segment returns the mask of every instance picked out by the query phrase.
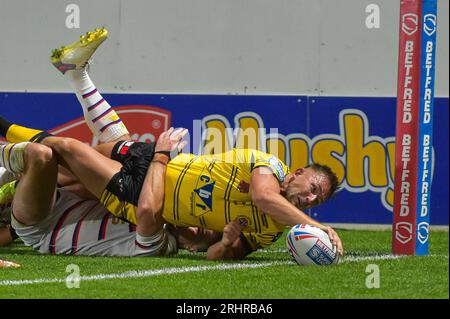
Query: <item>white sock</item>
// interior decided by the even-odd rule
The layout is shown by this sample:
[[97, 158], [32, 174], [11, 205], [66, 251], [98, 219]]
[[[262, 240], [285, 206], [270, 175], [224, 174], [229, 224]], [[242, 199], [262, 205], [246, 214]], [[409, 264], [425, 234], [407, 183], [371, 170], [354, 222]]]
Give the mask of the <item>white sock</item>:
[[0, 167], [0, 187], [12, 181], [17, 179], [16, 175], [14, 173], [7, 170], [3, 167]]
[[24, 153], [26, 146], [31, 142], [20, 142], [22, 143], [17, 143], [0, 144], [0, 166], [13, 173], [23, 173], [25, 165], [24, 157]]
[[105, 99], [100, 95], [85, 69], [81, 70], [71, 70], [66, 72], [65, 74], [73, 88], [76, 95], [82, 107], [86, 123], [94, 135], [97, 136], [102, 143], [106, 143], [117, 139], [124, 135], [129, 134], [129, 132], [120, 118]]

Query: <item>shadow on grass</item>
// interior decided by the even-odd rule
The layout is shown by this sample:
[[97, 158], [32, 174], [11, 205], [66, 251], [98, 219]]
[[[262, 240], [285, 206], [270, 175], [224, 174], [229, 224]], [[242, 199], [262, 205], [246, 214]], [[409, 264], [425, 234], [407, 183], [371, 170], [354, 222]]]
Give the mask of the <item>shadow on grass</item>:
[[[4, 247], [0, 247], [0, 254], [5, 255], [7, 254], [12, 255], [21, 255], [38, 256], [42, 256], [44, 255], [34, 250], [30, 247], [25, 246], [20, 240], [17, 240], [8, 246]], [[232, 263], [245, 262], [262, 262], [285, 261], [290, 260], [289, 255], [285, 258], [280, 258], [278, 254], [278, 256], [271, 256], [270, 254], [258, 255], [258, 253], [254, 253], [256, 254], [251, 254], [244, 259], [240, 260], [221, 260], [221, 262], [228, 262]], [[180, 250], [178, 254], [174, 256], [170, 257], [163, 257], [169, 259], [192, 260], [199, 261], [206, 261], [206, 253], [202, 252], [195, 253], [191, 253], [185, 250]], [[54, 257], [69, 257], [71, 256], [62, 255], [58, 256], [48, 255]], [[78, 256], [81, 257], [90, 257], [88, 256]], [[105, 258], [111, 258], [110, 256]], [[121, 256], [116, 258], [122, 258]]]
[[4, 247], [0, 247], [0, 253], [3, 254], [7, 254], [26, 255], [41, 255], [40, 253], [34, 250], [30, 247], [25, 246], [20, 240], [15, 241], [9, 245]]
[[347, 257], [368, 257], [366, 258], [375, 257], [373, 258], [383, 256], [392, 255], [391, 252], [383, 250], [377, 251], [373, 250], [371, 251], [354, 251], [345, 253], [344, 258]]

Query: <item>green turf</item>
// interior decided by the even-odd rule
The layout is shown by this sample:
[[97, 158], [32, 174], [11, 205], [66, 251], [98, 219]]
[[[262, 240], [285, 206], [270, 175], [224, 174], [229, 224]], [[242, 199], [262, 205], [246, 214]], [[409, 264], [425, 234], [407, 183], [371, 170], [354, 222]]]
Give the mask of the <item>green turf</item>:
[[[391, 233], [387, 231], [348, 231], [342, 230], [338, 231], [345, 245], [346, 257], [340, 265], [328, 267], [302, 267], [289, 262], [291, 257], [285, 251], [284, 237], [267, 250], [254, 253], [246, 261], [232, 262], [214, 262], [204, 260], [204, 254], [181, 252], [178, 256], [170, 258], [121, 258], [99, 257], [45, 256], [37, 253], [17, 242], [6, 248], [0, 248], [0, 258], [20, 263], [24, 267], [17, 269], [0, 269], [0, 298], [177, 298], [267, 298], [271, 299], [300, 298], [449, 298], [449, 290], [448, 231], [433, 231], [430, 236], [430, 257], [403, 257], [398, 259], [382, 260], [373, 260], [376, 256], [390, 254]], [[278, 264], [257, 268], [214, 270], [169, 274], [136, 278], [129, 278], [88, 281], [81, 281], [80, 288], [68, 289], [65, 282], [4, 286], [6, 280], [66, 278], [66, 265], [75, 264], [79, 266], [81, 276], [88, 276], [104, 274], [118, 274], [130, 271], [205, 266], [212, 267], [220, 265], [274, 263]], [[380, 273], [380, 288], [366, 288], [366, 280], [370, 274], [366, 272], [366, 267], [371, 264], [378, 265]]]

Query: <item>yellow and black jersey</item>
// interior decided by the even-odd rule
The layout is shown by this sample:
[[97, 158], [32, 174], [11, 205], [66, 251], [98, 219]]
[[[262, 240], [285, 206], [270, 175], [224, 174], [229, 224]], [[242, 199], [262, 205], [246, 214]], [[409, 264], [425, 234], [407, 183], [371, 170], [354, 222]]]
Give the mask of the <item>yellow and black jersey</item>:
[[243, 232], [252, 249], [267, 247], [278, 238], [284, 229], [283, 225], [277, 223], [254, 205], [251, 199], [250, 186], [251, 171], [259, 167], [269, 167], [279, 182], [283, 182], [289, 168], [275, 156], [257, 150], [243, 149], [234, 149], [225, 153], [210, 155], [197, 156], [192, 154], [180, 154], [168, 163], [166, 174], [165, 197], [163, 216], [166, 221], [181, 226], [196, 226], [222, 232], [225, 225], [231, 221], [238, 218], [247, 225]]
[[[235, 149], [228, 152], [214, 155], [206, 155], [198, 156], [191, 154], [180, 154], [169, 162], [166, 173], [165, 198], [163, 216], [166, 221], [181, 226], [191, 226], [202, 227], [221, 232], [227, 223], [237, 218], [246, 224], [243, 234], [253, 250], [269, 246], [283, 232], [284, 228], [258, 209], [252, 202], [250, 191], [250, 180], [252, 170], [258, 167], [266, 167], [270, 169], [279, 182], [283, 182], [288, 170], [287, 166], [276, 157], [256, 150], [244, 149]], [[103, 205], [114, 215], [130, 222], [136, 224], [136, 213], [139, 196], [146, 173], [153, 156], [154, 148], [154, 143], [149, 144], [130, 141], [121, 141], [116, 144], [112, 153], [112, 159], [119, 161], [123, 166], [119, 172], [115, 174], [107, 186], [100, 199]]]

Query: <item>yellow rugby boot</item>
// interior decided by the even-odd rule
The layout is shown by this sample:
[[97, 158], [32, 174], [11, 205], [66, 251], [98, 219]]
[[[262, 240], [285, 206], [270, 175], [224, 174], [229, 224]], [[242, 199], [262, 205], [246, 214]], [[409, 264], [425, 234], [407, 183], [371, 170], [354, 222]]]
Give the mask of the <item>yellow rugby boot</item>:
[[6, 227], [10, 224], [11, 220], [11, 215], [12, 209], [11, 204], [13, 200], [16, 190], [16, 185], [17, 185], [16, 181], [14, 181], [3, 185], [0, 189], [0, 228], [2, 228]]
[[11, 203], [14, 197], [16, 190], [16, 186], [17, 182], [16, 181], [12, 181], [12, 182], [7, 183], [0, 187], [0, 205], [3, 205]]
[[79, 40], [67, 46], [63, 46], [59, 49], [53, 49], [51, 57], [51, 62], [63, 75], [67, 70], [81, 69], [85, 68], [94, 53], [103, 41], [107, 39], [108, 31], [104, 28], [100, 28], [81, 36]]
[[16, 174], [13, 173], [0, 166], [0, 187], [7, 183], [8, 183], [17, 179]]

